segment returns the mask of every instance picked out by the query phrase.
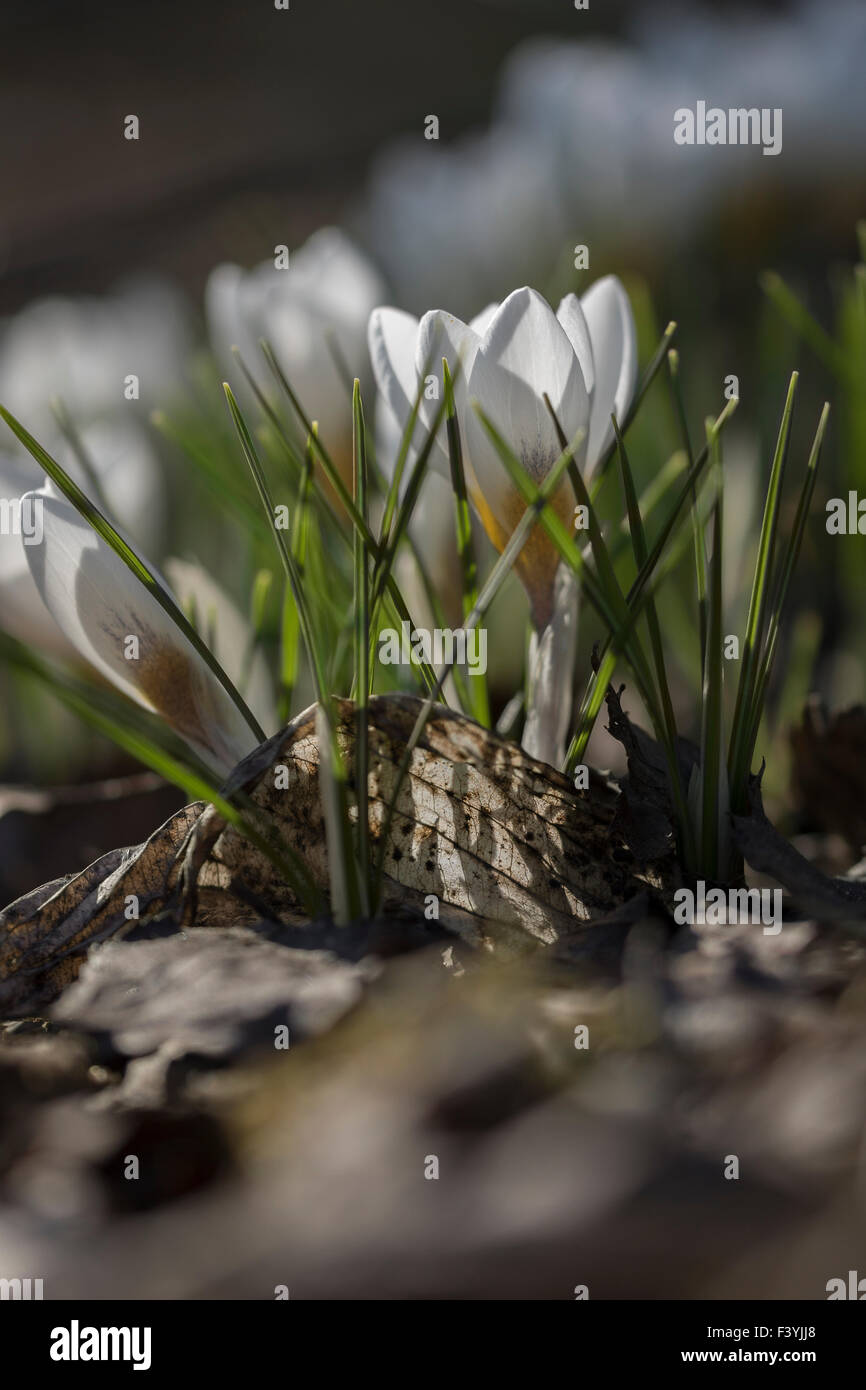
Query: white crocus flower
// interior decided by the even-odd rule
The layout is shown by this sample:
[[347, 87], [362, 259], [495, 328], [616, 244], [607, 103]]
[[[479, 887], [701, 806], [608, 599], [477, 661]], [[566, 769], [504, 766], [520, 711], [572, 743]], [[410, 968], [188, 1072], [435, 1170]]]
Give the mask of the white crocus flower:
[[349, 378], [364, 378], [366, 325], [373, 307], [382, 300], [384, 289], [380, 276], [360, 250], [338, 228], [328, 226], [315, 233], [302, 247], [290, 254], [288, 269], [277, 269], [271, 260], [249, 271], [232, 264], [219, 265], [210, 275], [205, 292], [205, 310], [213, 351], [224, 368], [232, 370], [231, 348], [237, 345], [247, 366], [260, 377], [260, 338], [269, 341], [284, 372], [308, 417], [321, 423], [323, 438], [348, 467], [351, 462], [351, 394], [337, 362], [341, 361]]
[[[543, 396], [548, 397], [567, 440], [585, 431], [577, 462], [589, 477], [612, 437], [611, 413], [622, 419], [633, 395], [637, 370], [636, 335], [629, 300], [616, 276], [596, 282], [580, 301], [573, 293], [563, 298], [556, 315], [540, 294], [526, 287], [515, 291], [497, 308], [490, 307], [468, 325], [443, 311], [430, 311], [418, 322], [398, 309], [377, 309], [370, 319], [369, 343], [379, 389], [402, 427], [406, 426], [423, 374], [440, 376], [442, 355], [448, 358], [453, 371], [460, 366], [454, 397], [463, 435], [467, 491], [491, 541], [501, 552], [526, 508], [470, 402], [477, 401], [539, 486], [561, 453], [558, 431]], [[572, 576], [560, 569], [558, 552], [540, 526], [534, 528], [515, 566], [529, 597], [534, 632], [530, 661], [530, 703], [523, 745], [534, 755], [557, 764], [562, 758], [568, 721], [576, 620], [576, 596]], [[439, 402], [422, 395], [414, 443], [417, 448], [434, 419]], [[565, 480], [550, 502], [570, 527], [575, 501]], [[444, 430], [430, 459], [435, 468], [448, 470]]]
[[66, 500], [44, 491], [26, 494], [24, 499], [41, 499], [43, 543], [23, 548], [36, 589], [62, 632], [81, 656], [114, 685], [139, 704], [159, 714], [217, 772], [226, 773], [257, 745], [257, 738], [199, 653], [193, 648], [155, 598], [140, 583], [117, 555]]

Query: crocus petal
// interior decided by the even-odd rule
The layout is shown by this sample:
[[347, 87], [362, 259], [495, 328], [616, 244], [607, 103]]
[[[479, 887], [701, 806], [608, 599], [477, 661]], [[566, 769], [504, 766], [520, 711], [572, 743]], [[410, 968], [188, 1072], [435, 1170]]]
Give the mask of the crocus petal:
[[480, 337], [485, 335], [495, 315], [499, 308], [499, 303], [495, 301], [488, 304], [482, 311], [469, 321], [469, 327]]
[[34, 469], [19, 466], [18, 461], [0, 456], [0, 508], [4, 521], [0, 528], [0, 626], [17, 639], [41, 651], [67, 661], [77, 659], [77, 652], [58, 627], [45, 605], [32, 578], [26, 552], [34, 544], [41, 544], [37, 529], [32, 523], [39, 519], [34, 512], [22, 527], [21, 499], [32, 493]]
[[[419, 379], [435, 376], [438, 383], [437, 397], [428, 400], [425, 396], [422, 402], [422, 413], [426, 427], [431, 429], [438, 413], [444, 389], [442, 358], [448, 361], [453, 383], [456, 414], [462, 430], [468, 406], [468, 377], [481, 340], [473, 328], [445, 310], [434, 310], [424, 314], [419, 325], [415, 362], [416, 371]], [[443, 419], [437, 439], [440, 448], [431, 459], [433, 466], [451, 480], [446, 430]], [[470, 459], [464, 446], [463, 461], [470, 491], [474, 483]], [[445, 462], [444, 470], [440, 464], [440, 452]]]
[[[465, 382], [481, 340], [478, 334], [468, 325], [443, 309], [426, 312], [419, 323], [415, 360], [416, 373], [420, 376], [426, 373], [435, 374], [442, 383], [441, 360], [444, 356], [448, 360], [452, 376], [455, 380], [455, 395], [458, 403], [461, 395], [465, 395]], [[437, 402], [427, 402], [428, 410], [430, 405], [436, 406]]]
[[368, 370], [365, 342], [368, 317], [386, 293], [380, 275], [359, 249], [336, 227], [321, 228], [299, 249], [290, 253], [288, 268], [279, 268], [267, 260], [249, 272], [234, 266], [220, 266], [210, 275], [204, 299], [212, 344], [222, 364], [231, 371], [234, 365], [228, 354], [232, 344], [237, 344], [250, 369], [260, 366], [259, 339], [268, 339], [308, 418], [319, 423], [340, 468], [351, 471], [351, 412], [342, 369], [364, 381]]
[[556, 573], [552, 611], [549, 623], [540, 631], [536, 630], [531, 636], [528, 660], [527, 715], [521, 745], [532, 756], [559, 768], [564, 760], [567, 734], [570, 726], [578, 605], [577, 583], [573, 573], [561, 563]]
[[595, 369], [589, 328], [580, 302], [576, 294], [570, 293], [563, 298], [558, 308], [556, 317], [569, 339], [581, 368], [588, 394], [592, 399], [595, 382]]
[[[156, 600], [141, 585], [114, 551], [103, 541], [65, 499], [42, 498], [43, 543], [26, 549], [26, 557], [39, 593], [59, 626], [81, 655], [116, 686], [144, 707], [154, 710], [216, 770], [226, 773], [257, 744], [243, 717], [198, 653], [192, 648]], [[130, 637], [138, 638], [138, 657], [127, 658]]]
[[582, 298], [581, 304], [589, 328], [596, 374], [590, 422], [588, 457], [591, 471], [614, 436], [610, 418], [613, 411], [621, 422], [633, 397], [637, 376], [637, 347], [635, 326], [629, 299], [619, 279], [608, 275], [595, 283]]
[[[374, 373], [379, 390], [402, 434], [406, 428], [421, 384], [416, 366], [420, 323], [410, 314], [395, 308], [384, 307], [375, 309], [369, 319], [368, 342]], [[412, 444], [415, 450], [422, 448], [430, 425], [435, 417], [436, 402], [427, 402], [422, 394]], [[438, 437], [431, 452], [430, 465], [437, 471], [448, 477], [448, 456], [443, 444]]]
[[417, 318], [402, 310], [390, 307], [378, 307], [371, 313], [368, 328], [368, 345], [377, 386], [398, 423], [405, 429], [417, 389], [415, 366], [415, 353], [419, 323]]
[[[562, 451], [556, 427], [543, 397], [546, 392], [569, 441], [588, 422], [590, 403], [583, 375], [571, 343], [546, 301], [537, 292], [524, 288], [507, 297], [477, 349], [469, 376], [468, 391], [478, 402], [537, 483], [541, 483]], [[466, 417], [466, 433], [474, 471], [485, 502], [499, 529], [499, 538], [487, 528], [492, 540], [502, 549], [501, 537], [511, 535], [525, 508], [480, 420], [471, 409]], [[517, 569], [530, 597], [535, 625], [546, 623], [551, 611], [553, 582], [559, 562], [558, 554], [542, 529], [535, 527], [518, 560]], [[572, 504], [567, 483], [563, 483], [552, 501], [563, 518], [570, 520]]]
[[192, 607], [196, 616], [196, 627], [228, 676], [243, 695], [246, 703], [266, 731], [276, 730], [277, 720], [273, 697], [273, 683], [264, 654], [255, 642], [251, 626], [230, 596], [206, 569], [198, 562], [172, 557], [164, 563], [164, 569], [179, 606], [187, 615]]
[[[544, 398], [546, 393], [568, 439], [588, 420], [589, 400], [585, 380], [571, 343], [543, 296], [526, 287], [510, 294], [495, 315], [484, 338], [480, 342], [469, 373], [469, 394], [477, 398], [537, 482], [542, 481], [561, 451], [558, 435]], [[508, 478], [498, 461], [496, 472], [487, 468], [481, 484], [493, 493], [501, 490], [501, 478]], [[492, 447], [482, 429], [481, 437], [485, 442], [484, 453], [489, 457]]]

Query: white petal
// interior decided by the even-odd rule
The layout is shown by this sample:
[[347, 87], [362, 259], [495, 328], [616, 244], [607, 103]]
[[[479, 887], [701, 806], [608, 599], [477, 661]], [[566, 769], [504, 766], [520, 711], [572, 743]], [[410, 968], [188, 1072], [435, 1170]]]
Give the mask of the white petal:
[[[588, 395], [582, 371], [571, 342], [545, 299], [535, 290], [522, 288], [509, 295], [494, 316], [482, 340], [470, 374], [470, 392], [483, 401], [485, 383], [500, 397], [500, 407], [507, 405], [515, 428], [509, 440], [513, 448], [522, 437], [528, 446], [527, 458], [533, 453], [536, 437], [541, 445], [549, 438], [550, 414], [542, 397], [547, 394], [569, 439], [588, 418]], [[518, 384], [516, 394], [509, 391], [511, 383]]]
[[67, 661], [77, 659], [77, 652], [58, 627], [45, 605], [31, 574], [26, 552], [32, 542], [25, 545], [25, 534], [37, 541], [38, 532], [31, 523], [38, 519], [34, 513], [29, 519], [25, 513], [23, 529], [20, 507], [21, 498], [32, 494], [34, 475], [38, 476], [36, 464], [30, 469], [3, 455], [0, 459], [0, 582], [0, 626], [19, 640], [41, 651]]
[[556, 572], [552, 614], [546, 628], [532, 633], [528, 658], [527, 714], [521, 745], [532, 756], [558, 768], [562, 765], [571, 716], [578, 605], [577, 584], [573, 573], [561, 563]]
[[[543, 397], [546, 392], [568, 439], [588, 420], [589, 402], [583, 375], [570, 342], [546, 301], [533, 290], [521, 289], [510, 295], [496, 314], [475, 355], [469, 375], [468, 389], [537, 482], [541, 482], [562, 451], [555, 425]], [[467, 418], [470, 451], [478, 480], [492, 509], [503, 525], [514, 523], [506, 502], [515, 490], [474, 411]]]
[[[580, 365], [568, 337], [545, 300], [533, 290], [521, 289], [509, 296], [495, 316], [476, 353], [468, 381], [469, 396], [478, 402], [536, 482], [542, 482], [561, 452], [559, 435], [543, 396], [546, 392], [569, 441], [589, 419], [589, 399]], [[526, 508], [473, 409], [466, 416], [466, 430], [473, 467], [483, 498], [501, 534], [497, 536], [485, 520], [489, 536], [500, 550]], [[530, 595], [535, 623], [548, 621], [558, 557], [547, 537], [536, 527], [518, 562], [518, 571]], [[569, 513], [568, 486], [564, 483], [557, 493], [556, 504], [563, 516]]]
[[389, 307], [380, 307], [373, 310], [368, 323], [368, 345], [377, 386], [401, 428], [407, 425], [417, 388], [415, 356], [419, 324], [417, 318], [405, 311]]
[[[408, 423], [420, 384], [417, 364], [420, 328], [418, 320], [402, 310], [384, 307], [375, 309], [371, 315], [368, 328], [368, 342], [376, 383], [402, 435]], [[422, 395], [412, 443], [413, 453], [422, 448], [436, 413], [437, 401], [425, 401]], [[448, 455], [443, 443], [437, 438], [430, 460], [430, 466], [444, 475], [448, 474]]]
[[[26, 557], [39, 592], [52, 615], [81, 656], [138, 703], [157, 712], [218, 771], [226, 771], [256, 746], [255, 736], [201, 657], [189, 644], [159, 604], [134, 577], [123, 562], [64, 499], [43, 498], [44, 544], [27, 548]], [[139, 645], [138, 659], [126, 659], [127, 637], [137, 637]]]
[[178, 604], [186, 614], [192, 604], [196, 615], [196, 626], [228, 676], [243, 695], [246, 702], [266, 731], [273, 731], [277, 726], [271, 674], [260, 646], [253, 646], [253, 630], [231, 597], [202, 565], [197, 562], [171, 557], [165, 562], [164, 569]]
[[618, 420], [622, 421], [633, 396], [637, 378], [637, 346], [635, 325], [630, 303], [623, 286], [616, 276], [607, 276], [595, 283], [582, 298], [581, 303], [589, 329], [596, 375], [591, 414], [588, 458], [591, 470], [614, 436], [609, 416], [615, 411]]
[[[424, 314], [419, 325], [415, 362], [416, 371], [419, 376], [424, 372], [436, 375], [441, 385], [442, 380], [441, 359], [446, 357], [455, 383], [455, 399], [459, 410], [460, 400], [466, 396], [466, 381], [481, 340], [479, 334], [455, 316], [443, 310], [432, 310]], [[435, 416], [438, 401], [424, 402], [428, 414]]]
[[591, 399], [594, 390], [595, 370], [589, 328], [578, 297], [571, 292], [563, 298], [558, 308], [556, 317], [569, 338], [581, 368], [588, 393]]
[[493, 301], [486, 306], [480, 313], [470, 320], [469, 326], [479, 337], [484, 336], [500, 306], [498, 301]]

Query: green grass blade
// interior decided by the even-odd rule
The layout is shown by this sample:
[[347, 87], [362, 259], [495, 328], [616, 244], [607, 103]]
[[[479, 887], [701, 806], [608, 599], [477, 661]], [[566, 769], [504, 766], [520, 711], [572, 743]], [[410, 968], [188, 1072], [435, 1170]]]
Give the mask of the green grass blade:
[[[369, 757], [368, 742], [368, 693], [370, 686], [370, 594], [369, 551], [362, 533], [356, 529], [354, 537], [354, 664], [355, 724], [355, 791], [358, 811], [357, 832], [357, 854], [362, 894], [362, 908], [365, 916], [369, 915], [370, 895], [369, 871], [370, 865], [368, 790]], [[354, 501], [360, 516], [367, 521], [367, 487], [366, 429], [360, 391], [360, 381], [355, 379], [352, 404], [353, 416]]]
[[[686, 799], [676, 755], [677, 729], [667, 676], [661, 630], [654, 600], [650, 594], [646, 601], [646, 619], [662, 714], [667, 734], [667, 741], [674, 754], [671, 767], [673, 796], [679, 823], [681, 839], [691, 839], [691, 828]], [[622, 436], [615, 415], [611, 418], [619, 450], [623, 490], [632, 539], [636, 569], [639, 573], [648, 560], [649, 554], [633, 476]]]
[[[360, 916], [360, 898], [357, 879], [358, 866], [353, 857], [345, 770], [336, 735], [336, 728], [322, 657], [295, 559], [286, 541], [284, 532], [273, 525], [274, 538], [291, 589], [308, 658], [315, 682], [318, 702], [317, 725], [320, 766], [320, 790], [328, 835], [328, 856], [331, 891], [332, 911], [337, 925], [346, 925]], [[228, 384], [224, 384], [227, 403], [264, 509], [270, 519], [274, 518], [274, 507], [263, 469], [246, 423]], [[311, 426], [310, 443], [316, 443]]]
[[223, 472], [208, 449], [197, 448], [163, 411], [153, 411], [150, 417], [152, 425], [190, 461], [200, 475], [210, 495], [222, 511], [230, 515], [234, 521], [241, 519], [245, 529], [261, 540], [267, 535], [268, 529], [262, 518], [260, 510], [253, 505], [245, 489], [237, 484], [234, 477]]
[[254, 576], [250, 598], [250, 630], [241, 665], [241, 676], [240, 687], [245, 695], [249, 687], [256, 651], [261, 646], [266, 620], [268, 603], [273, 585], [273, 571], [264, 568], [258, 570]]
[[[402, 621], [408, 621], [414, 627], [408, 608], [392, 574], [393, 551], [396, 545], [388, 549], [388, 561], [384, 559], [386, 553], [359, 514], [336, 466], [305, 413], [302, 406], [280, 366], [271, 346], [262, 340], [261, 347], [269, 367], [277, 382], [285, 392], [300, 422], [306, 429], [312, 442], [315, 454], [340, 502], [356, 529], [360, 531], [383, 577], [381, 581], [387, 589]], [[443, 414], [441, 408], [419, 458], [422, 470], [432, 449], [436, 430]], [[435, 682], [435, 674], [428, 662], [420, 663], [421, 676], [430, 689]], [[374, 575], [372, 606], [374, 612], [378, 605], [377, 582]]]
[[[682, 450], [677, 450], [671, 455], [646, 486], [639, 498], [639, 507], [642, 518], [648, 523], [674, 484], [687, 468], [691, 466]], [[615, 569], [626, 552], [632, 553], [631, 535], [627, 516], [624, 516], [609, 544], [611, 559]]]
[[[677, 330], [676, 322], [669, 322], [645, 371], [621, 423], [621, 433], [625, 436], [658, 372], [665, 360], [668, 350]], [[593, 474], [591, 495], [594, 497], [603, 480], [608, 467], [616, 453], [616, 440], [612, 439], [597, 463]]]
[[286, 722], [290, 716], [291, 705], [299, 675], [300, 633], [300, 625], [291, 585], [286, 579], [283, 589], [280, 623], [279, 703], [279, 715], [282, 722]]
[[[782, 485], [787, 457], [793, 408], [798, 376], [795, 371], [791, 378], [778, 435], [766, 498], [749, 606], [745, 639], [728, 755], [728, 770], [730, 786], [740, 788], [744, 783], [744, 761], [747, 755], [748, 734], [752, 723], [753, 703], [761, 649], [764, 639], [775, 553]], [[735, 809], [743, 809], [736, 802]]]
[[[553, 508], [545, 508], [541, 515], [541, 522], [563, 559], [576, 575], [584, 592], [612, 633], [618, 632], [629, 624], [628, 605], [612, 569], [604, 540], [594, 514], [594, 509], [571, 453], [567, 470], [581, 504], [587, 506], [590, 542], [597, 569], [601, 567], [606, 580], [591, 572], [580, 551]], [[472, 403], [506, 470], [526, 503], [533, 502], [538, 492], [536, 485], [479, 404]], [[663, 738], [663, 723], [647, 660], [632, 631], [624, 648], [654, 726]]]
[[[694, 487], [709, 458], [709, 446], [705, 445], [687, 474], [673, 507], [661, 529], [645, 563], [629, 591], [627, 597], [629, 608], [633, 614], [646, 591], [656, 567], [667, 545], [685, 504], [691, 498]], [[569, 750], [566, 762], [566, 773], [570, 775], [579, 761], [585, 748], [594, 719], [594, 715], [588, 728], [578, 723], [578, 731]], [[606, 682], [595, 698], [591, 692], [593, 686], [599, 684], [599, 676], [594, 674], [582, 704], [582, 719], [588, 720], [590, 711], [594, 709], [596, 714], [600, 708]], [[715, 422], [715, 428], [722, 430], [736, 408], [737, 401], [729, 401]], [[602, 648], [600, 658], [602, 662], [612, 640], [609, 636]]]
[[814, 318], [777, 273], [767, 271], [758, 278], [761, 287], [768, 298], [797, 333], [829, 370], [849, 384], [856, 384], [856, 378], [845, 355], [834, 340]]
[[[472, 523], [464, 470], [462, 445], [454, 398], [453, 383], [447, 360], [442, 357], [447, 439], [454, 501], [457, 544], [462, 583], [462, 614], [464, 618], [473, 610], [478, 596], [478, 572], [473, 537]], [[486, 674], [467, 676], [474, 719], [485, 727], [490, 726], [490, 707]]]
[[[475, 606], [464, 622], [464, 628], [468, 633], [481, 621], [510, 572], [531, 531], [542, 514], [548, 511], [547, 501], [555, 492], [565, 474], [574, 452], [581, 444], [584, 431], [580, 431], [570, 447], [560, 455], [521, 518], [481, 589]], [[428, 695], [407, 741], [395, 781], [395, 786], [386, 811], [376, 859], [376, 904], [381, 903], [384, 873], [384, 860], [397, 801], [415, 749], [451, 668], [451, 663], [446, 663], [438, 674], [435, 685]]]
[[759, 666], [748, 737], [744, 747], [742, 763], [742, 782], [731, 786], [732, 805], [744, 805], [746, 787], [774, 660], [780, 626], [791, 580], [799, 555], [813, 497], [822, 447], [830, 410], [829, 403], [825, 403], [820, 416], [807, 464], [806, 474], [800, 495], [794, 523], [782, 563], [769, 617], [766, 642]]
[[649, 576], [637, 597], [631, 601], [629, 626], [617, 638], [608, 640], [597, 654], [597, 667], [587, 684], [576, 723], [576, 730], [568, 752], [565, 771], [570, 778], [582, 760], [609, 685], [620, 657], [623, 637], [629, 635], [632, 626], [636, 624], [650, 596], [654, 595], [665, 579], [679, 565], [685, 541], [674, 535], [665, 547], [663, 553], [657, 561], [648, 560]]
[[[692, 501], [692, 519], [699, 618], [701, 664], [703, 670], [707, 628], [707, 572], [706, 539], [697, 504], [697, 491], [693, 488]], [[679, 368], [679, 354], [674, 348], [668, 352], [669, 380], [678, 424], [689, 467], [694, 463], [694, 456], [687, 422]]]
[[[291, 585], [288, 578], [284, 586], [280, 628], [280, 715], [284, 722], [288, 719], [292, 700], [299, 674], [300, 623]], [[300, 584], [304, 581], [306, 565], [314, 459], [311, 442], [308, 438], [305, 449], [303, 469], [299, 483], [297, 502], [293, 519], [291, 545]]]
[[401, 435], [400, 445], [392, 476], [386, 492], [386, 501], [379, 536], [380, 550], [384, 552], [389, 542], [395, 513], [399, 502], [400, 489], [416, 428], [424, 386], [420, 379], [407, 424]]
[[97, 470], [84, 444], [72, 418], [62, 401], [58, 398], [53, 403], [52, 409], [60, 430], [82, 470], [91, 497], [104, 512], [110, 510], [101, 485]]
[[701, 731], [699, 858], [698, 869], [710, 882], [716, 882], [728, 867], [720, 864], [722, 825], [720, 820], [723, 746], [723, 678], [722, 587], [723, 492], [719, 448], [719, 435], [712, 421], [707, 421], [707, 431], [713, 465], [713, 480], [716, 490], [712, 516], [712, 547], [708, 575], [707, 641], [704, 660]]

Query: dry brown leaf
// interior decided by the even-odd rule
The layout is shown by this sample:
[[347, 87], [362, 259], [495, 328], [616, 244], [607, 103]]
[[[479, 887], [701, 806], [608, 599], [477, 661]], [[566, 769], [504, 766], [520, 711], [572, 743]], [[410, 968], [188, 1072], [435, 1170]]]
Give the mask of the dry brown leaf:
[[[436, 706], [417, 746], [399, 795], [385, 857], [386, 905], [424, 909], [436, 897], [439, 922], [472, 944], [512, 952], [575, 937], [588, 922], [611, 913], [644, 890], [669, 892], [674, 861], [639, 862], [613, 823], [620, 795], [612, 784], [592, 772], [588, 789], [577, 792], [561, 774], [449, 709]], [[0, 1006], [4, 1012], [33, 1008], [51, 998], [76, 974], [89, 944], [106, 939], [128, 924], [123, 908], [129, 894], [138, 894], [142, 917], [175, 910], [179, 924], [228, 926], [265, 916], [291, 922], [302, 919], [298, 903], [265, 856], [223, 819], [214, 806], [197, 803], [176, 814], [142, 846], [110, 853], [77, 877], [44, 886], [0, 912]], [[238, 765], [226, 791], [242, 790], [302, 857], [317, 883], [328, 886], [326, 838], [319, 788], [314, 706]], [[374, 847], [378, 845], [401, 759], [422, 703], [414, 696], [391, 695], [374, 698], [369, 709], [369, 819]], [[338, 701], [338, 738], [350, 768], [354, 740], [354, 705]]]
[[13, 902], [0, 915], [0, 1010], [8, 1016], [22, 1009], [33, 1009], [57, 996], [64, 986], [76, 977], [90, 946], [111, 936], [130, 923], [125, 911], [129, 895], [137, 897], [139, 915], [152, 915], [163, 906], [177, 878], [176, 853], [206, 806], [198, 801], [177, 812], [142, 845], [111, 851], [79, 874], [47, 883]]

